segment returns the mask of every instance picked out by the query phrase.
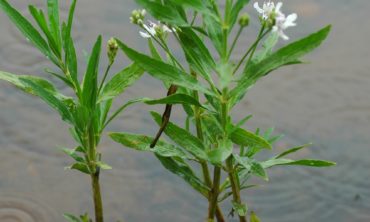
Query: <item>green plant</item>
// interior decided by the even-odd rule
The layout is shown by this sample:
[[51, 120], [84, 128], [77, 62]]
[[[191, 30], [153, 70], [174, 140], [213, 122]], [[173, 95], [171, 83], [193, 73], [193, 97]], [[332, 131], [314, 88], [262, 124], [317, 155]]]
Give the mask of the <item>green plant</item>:
[[[76, 161], [68, 168], [77, 170], [91, 177], [96, 222], [103, 222], [103, 207], [99, 179], [100, 171], [112, 168], [102, 161], [102, 156], [98, 149], [102, 133], [106, 127], [124, 108], [120, 108], [108, 118], [114, 98], [120, 94], [143, 74], [143, 70], [138, 66], [134, 64], [122, 70], [113, 76], [111, 80], [105, 81], [117, 54], [118, 46], [114, 39], [108, 40], [107, 53], [109, 62], [101, 82], [98, 78], [102, 39], [99, 35], [88, 59], [87, 67], [82, 81], [80, 78], [75, 49], [71, 33], [75, 7], [77, 0], [73, 0], [70, 8], [68, 20], [61, 23], [59, 16], [58, 0], [47, 0], [48, 15], [46, 19], [44, 12], [33, 6], [28, 7], [39, 28], [37, 29], [23, 16], [5, 0], [0, 0], [0, 7], [30, 42], [35, 46], [57, 67], [57, 71], [46, 70], [47, 73], [58, 78], [74, 91], [74, 97], [68, 97], [61, 94], [51, 83], [44, 79], [29, 75], [17, 75], [0, 71], [0, 78], [11, 83], [25, 92], [38, 97], [59, 113], [62, 119], [71, 126], [70, 133], [78, 145], [75, 149], [62, 149], [69, 156]], [[85, 214], [79, 218], [69, 215], [64, 215], [68, 220], [74, 222], [78, 221], [87, 222], [91, 220]]]
[[[268, 180], [266, 169], [280, 165], [297, 165], [313, 167], [326, 167], [334, 165], [334, 162], [319, 160], [296, 160], [286, 159], [287, 155], [305, 148], [306, 145], [292, 148], [267, 160], [257, 160], [256, 154], [265, 149], [271, 150], [274, 142], [281, 137], [272, 135], [272, 129], [263, 133], [259, 130], [252, 132], [243, 127], [251, 115], [236, 123], [230, 113], [255, 83], [273, 71], [283, 66], [301, 63], [301, 57], [310, 52], [321, 44], [330, 32], [330, 25], [302, 39], [276, 50], [274, 48], [279, 38], [289, 39], [283, 32], [287, 27], [295, 26], [296, 14], [285, 16], [281, 11], [282, 2], [276, 5], [269, 0], [261, 9], [256, 2], [254, 6], [260, 14], [261, 28], [256, 40], [239, 60], [234, 61], [231, 56], [240, 36], [249, 23], [249, 15], [239, 15], [249, 0], [226, 0], [223, 13], [222, 8], [215, 0], [135, 0], [146, 10], [134, 10], [130, 21], [142, 28], [140, 35], [148, 39], [150, 56], [134, 50], [118, 40], [118, 45], [129, 58], [152, 76], [162, 81], [168, 90], [168, 96], [150, 104], [166, 103], [166, 109], [163, 115], [151, 111], [154, 121], [161, 127], [155, 138], [143, 135], [124, 133], [110, 133], [111, 138], [127, 147], [141, 151], [153, 152], [165, 168], [183, 179], [195, 190], [208, 200], [208, 221], [226, 221], [218, 204], [232, 196], [232, 212], [236, 212], [241, 222], [247, 221], [248, 208], [241, 195], [242, 190], [255, 187], [248, 181], [253, 175]], [[184, 128], [170, 121], [171, 107], [176, 104], [181, 104], [187, 116]], [[169, 36], [173, 37], [181, 47], [186, 59], [186, 67], [175, 56], [168, 45]], [[145, 14], [147, 10], [159, 23], [145, 23]], [[163, 131], [174, 143], [158, 139]], [[194, 169], [194, 163], [200, 164], [201, 176]], [[251, 212], [251, 221], [259, 221], [257, 216]], [[211, 44], [217, 54], [212, 54], [209, 49]], [[209, 168], [213, 166], [213, 176]], [[226, 180], [222, 180], [224, 172]], [[238, 26], [237, 32], [232, 31]]]

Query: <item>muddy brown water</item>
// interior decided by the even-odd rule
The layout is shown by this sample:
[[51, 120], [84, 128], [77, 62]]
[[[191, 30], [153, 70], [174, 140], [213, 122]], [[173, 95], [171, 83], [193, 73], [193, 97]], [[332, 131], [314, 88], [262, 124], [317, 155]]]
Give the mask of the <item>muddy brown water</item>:
[[[264, 222], [315, 222], [319, 221], [340, 222], [370, 222], [370, 104], [370, 47], [368, 43], [370, 36], [368, 17], [370, 2], [362, 0], [345, 1], [341, 0], [286, 0], [285, 11], [294, 11], [299, 14], [298, 27], [290, 29], [287, 33], [293, 37], [303, 36], [329, 23], [335, 25], [327, 43], [306, 58], [312, 64], [288, 67], [273, 73], [254, 87], [235, 113], [235, 119], [240, 119], [246, 114], [254, 113], [254, 119], [249, 124], [250, 128], [275, 126], [277, 132], [287, 135], [273, 152], [278, 152], [285, 146], [311, 142], [316, 143], [313, 147], [297, 154], [296, 158], [321, 158], [336, 161], [338, 166], [330, 169], [278, 168], [270, 170], [270, 183], [260, 181], [261, 187], [243, 193], [243, 197], [249, 204], [249, 209], [256, 211]], [[74, 143], [68, 135], [66, 126], [52, 110], [36, 99], [22, 93], [6, 83], [0, 82], [0, 222], [40, 222], [63, 221], [62, 213], [67, 212], [78, 214], [92, 209], [89, 178], [73, 171], [63, 170], [71, 161], [56, 148], [61, 147], [73, 147]], [[105, 160], [115, 168], [102, 174], [102, 184], [105, 210], [107, 221], [180, 221], [187, 222], [204, 220], [207, 203], [175, 176], [165, 171], [151, 154], [128, 151], [104, 137], [101, 147]], [[89, 50], [97, 35], [103, 33], [105, 40], [112, 36], [117, 36], [135, 48], [145, 50], [145, 41], [138, 36], [137, 29], [129, 24], [128, 16], [135, 5], [129, 0], [83, 0], [78, 2], [76, 22], [73, 35], [77, 40], [79, 55], [84, 50]], [[0, 70], [46, 77], [43, 69], [50, 65], [19, 33], [10, 23], [5, 15], [0, 12]], [[109, 131], [127, 131], [141, 133], [154, 133], [156, 128], [147, 112], [148, 106], [138, 105], [129, 109], [110, 127]], [[160, 97], [165, 94], [159, 82], [146, 76], [119, 98], [119, 104], [130, 98], [144, 96]], [[27, 14], [27, 5], [31, 3], [42, 7], [44, 0], [12, 0], [13, 4]], [[257, 27], [253, 25], [245, 35], [237, 52], [241, 55], [243, 47], [252, 40]], [[56, 80], [50, 78], [65, 93], [71, 93]], [[121, 64], [116, 66], [115, 71], [128, 62], [126, 58], [120, 57]], [[173, 118], [177, 121], [182, 120], [182, 113], [178, 111]], [[62, 16], [67, 14], [67, 5], [62, 4]], [[80, 71], [84, 70], [85, 61], [80, 59]], [[230, 210], [230, 205], [224, 204], [225, 211]], [[248, 10], [254, 15], [256, 14], [250, 5]], [[257, 21], [253, 15], [253, 23]]]

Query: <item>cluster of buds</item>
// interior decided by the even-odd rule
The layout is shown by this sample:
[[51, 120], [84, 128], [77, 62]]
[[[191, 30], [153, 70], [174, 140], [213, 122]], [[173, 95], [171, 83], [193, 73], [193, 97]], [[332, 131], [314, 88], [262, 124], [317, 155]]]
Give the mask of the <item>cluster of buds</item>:
[[110, 64], [113, 64], [117, 54], [119, 46], [118, 45], [117, 41], [113, 38], [112, 38], [108, 41], [107, 46], [107, 53], [109, 60]]
[[153, 22], [149, 21], [149, 25], [143, 24], [142, 28], [143, 27], [145, 31], [146, 32], [140, 31], [140, 35], [144, 38], [149, 38], [156, 37], [164, 39], [167, 35], [169, 33], [175, 32], [177, 31], [173, 28], [171, 28], [166, 25], [159, 22], [157, 24]]
[[262, 9], [257, 2], [254, 4], [254, 8], [261, 14], [261, 19], [265, 27], [272, 28], [272, 32], [277, 32], [279, 36], [283, 38], [283, 39], [288, 41], [289, 37], [285, 35], [284, 30], [290, 27], [296, 26], [295, 22], [297, 18], [297, 14], [294, 13], [287, 16], [283, 13], [281, 12], [281, 8], [283, 4], [282, 2], [278, 2], [275, 7], [275, 2], [267, 1], [269, 2], [264, 2]]
[[133, 10], [130, 18], [131, 23], [141, 26], [143, 25], [145, 16], [146, 14], [146, 10], [144, 9], [140, 9], [142, 10]]

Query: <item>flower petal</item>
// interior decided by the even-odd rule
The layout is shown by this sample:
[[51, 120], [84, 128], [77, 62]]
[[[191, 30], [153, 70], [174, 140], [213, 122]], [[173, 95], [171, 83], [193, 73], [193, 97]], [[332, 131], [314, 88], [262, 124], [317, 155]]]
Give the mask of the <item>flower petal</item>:
[[139, 34], [144, 38], [151, 38], [151, 35], [145, 32], [139, 31]]
[[257, 12], [261, 14], [265, 12], [264, 11], [262, 8], [261, 9], [258, 2], [255, 2], [254, 4], [254, 8], [255, 8]]
[[277, 12], [280, 12], [281, 8], [283, 5], [283, 3], [282, 2], [278, 2], [275, 8], [276, 13]]

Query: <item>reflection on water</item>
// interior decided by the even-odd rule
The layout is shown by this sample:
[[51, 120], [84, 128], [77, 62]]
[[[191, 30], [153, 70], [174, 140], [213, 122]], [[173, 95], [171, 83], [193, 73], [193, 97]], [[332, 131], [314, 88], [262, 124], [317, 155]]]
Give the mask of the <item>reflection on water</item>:
[[[370, 105], [369, 48], [366, 40], [370, 38], [370, 29], [362, 28], [366, 23], [367, 13], [370, 8], [370, 2], [358, 0], [349, 1], [327, 0], [297, 0], [285, 2], [287, 10], [298, 12], [300, 16], [298, 28], [287, 31], [292, 36], [303, 36], [329, 23], [334, 25], [333, 32], [325, 45], [306, 59], [313, 64], [286, 68], [273, 74], [254, 87], [235, 115], [239, 118], [248, 113], [254, 113], [254, 118], [250, 123], [250, 128], [275, 126], [278, 132], [285, 134], [287, 138], [277, 147], [314, 141], [315, 146], [296, 157], [316, 157], [334, 160], [339, 163], [336, 168], [321, 170], [301, 168], [278, 168], [271, 171], [271, 182], [267, 185], [246, 193], [242, 196], [249, 202], [249, 208], [255, 210], [264, 221], [285, 222], [335, 221], [340, 222], [356, 221], [363, 222], [370, 220], [370, 154], [369, 140], [370, 124]], [[56, 147], [73, 147], [65, 126], [54, 113], [42, 103], [22, 93], [5, 83], [0, 83], [0, 147], [0, 221], [20, 221], [24, 222], [63, 221], [61, 214], [65, 212], [79, 213], [91, 208], [89, 177], [80, 178], [80, 173], [62, 170], [70, 161]], [[197, 221], [205, 217], [206, 203], [201, 199], [179, 179], [163, 170], [152, 156], [123, 149], [106, 138], [101, 145], [105, 160], [114, 166], [114, 170], [105, 172], [102, 177], [107, 221], [186, 221]], [[91, 0], [78, 2], [76, 26], [73, 33], [77, 40], [78, 51], [88, 50], [97, 35], [103, 33], [106, 40], [112, 36], [117, 36], [134, 47], [144, 50], [145, 42], [138, 37], [136, 29], [129, 24], [128, 17], [135, 5], [128, 0], [115, 0], [105, 1]], [[0, 69], [18, 73], [24, 73], [44, 76], [43, 68], [49, 65], [41, 55], [26, 42], [1, 12], [0, 21], [1, 32], [0, 39]], [[152, 133], [156, 130], [143, 104], [131, 108], [111, 127], [112, 131], [124, 130], [133, 132]], [[122, 97], [120, 101], [135, 97], [151, 95], [159, 97], [165, 95], [159, 83], [146, 76]], [[25, 13], [27, 4], [44, 2], [15, 0], [13, 3]], [[254, 32], [245, 34], [245, 45], [250, 41]], [[175, 113], [174, 117], [180, 121], [182, 113]], [[86, 63], [82, 58], [80, 69]], [[129, 62], [122, 57], [123, 65]], [[70, 93], [67, 89], [59, 88], [66, 93]], [[67, 7], [62, 6], [65, 16]], [[59, 84], [56, 79], [50, 80]]]

